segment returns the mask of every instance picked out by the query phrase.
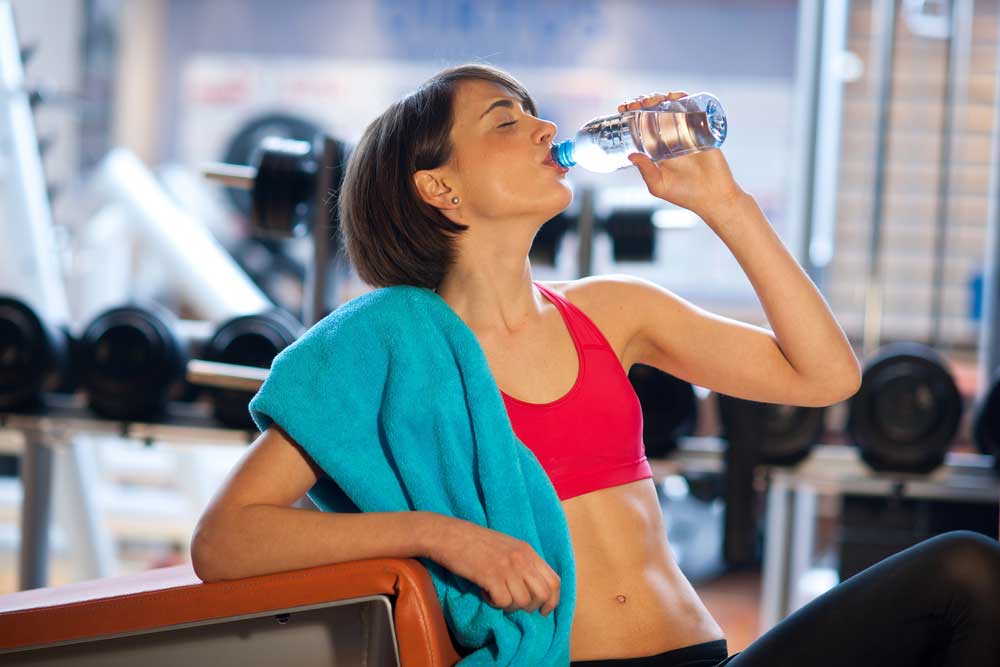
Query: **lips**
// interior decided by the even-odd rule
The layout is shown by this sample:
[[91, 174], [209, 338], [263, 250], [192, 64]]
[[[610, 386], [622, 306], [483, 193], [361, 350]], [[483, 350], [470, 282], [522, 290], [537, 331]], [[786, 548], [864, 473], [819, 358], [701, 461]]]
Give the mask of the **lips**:
[[555, 169], [561, 173], [566, 173], [569, 171], [568, 168], [563, 167], [554, 161], [552, 157], [550, 150], [548, 153], [547, 151], [545, 157], [541, 162], [545, 165], [551, 167]]

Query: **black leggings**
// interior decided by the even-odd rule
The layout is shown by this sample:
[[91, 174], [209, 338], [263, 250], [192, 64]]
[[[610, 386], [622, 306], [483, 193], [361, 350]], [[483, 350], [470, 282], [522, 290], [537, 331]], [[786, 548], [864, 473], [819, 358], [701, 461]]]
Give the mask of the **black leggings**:
[[725, 639], [693, 645], [655, 655], [622, 659], [572, 661], [572, 667], [815, 667], [1000, 667], [1000, 542], [969, 530], [955, 530], [924, 540], [854, 575], [788, 616], [759, 637], [744, 650], [729, 656]]

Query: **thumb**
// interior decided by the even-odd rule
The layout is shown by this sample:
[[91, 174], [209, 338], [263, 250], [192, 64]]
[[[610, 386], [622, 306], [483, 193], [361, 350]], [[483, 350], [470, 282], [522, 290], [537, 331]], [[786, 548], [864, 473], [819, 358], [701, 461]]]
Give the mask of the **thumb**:
[[654, 162], [649, 157], [642, 153], [636, 153], [629, 154], [628, 159], [636, 166], [647, 186], [652, 187], [660, 181], [659, 172]]

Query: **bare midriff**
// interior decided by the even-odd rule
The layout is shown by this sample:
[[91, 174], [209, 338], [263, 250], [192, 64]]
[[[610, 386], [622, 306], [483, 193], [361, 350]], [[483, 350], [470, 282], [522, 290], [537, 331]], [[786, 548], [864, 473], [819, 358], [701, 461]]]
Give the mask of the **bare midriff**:
[[679, 568], [668, 545], [663, 519], [653, 480], [644, 479], [572, 497], [562, 502], [571, 534], [576, 568], [577, 595], [570, 641], [571, 660], [593, 660], [648, 656], [691, 645], [724, 638], [722, 629], [711, 615]]
[[[648, 478], [575, 496], [562, 502], [571, 535], [575, 561], [577, 594], [570, 640], [570, 660], [595, 660], [646, 656], [725, 637], [719, 627], [677, 565], [668, 544], [663, 518], [653, 480]], [[515, 335], [475, 331], [499, 385], [526, 401], [544, 403], [567, 393], [577, 375], [577, 353], [567, 327], [554, 305], [550, 305], [545, 319]], [[546, 283], [587, 314], [611, 344], [626, 374], [634, 361], [626, 346], [634, 326], [627, 316], [634, 308], [604, 298], [587, 279], [570, 283]]]

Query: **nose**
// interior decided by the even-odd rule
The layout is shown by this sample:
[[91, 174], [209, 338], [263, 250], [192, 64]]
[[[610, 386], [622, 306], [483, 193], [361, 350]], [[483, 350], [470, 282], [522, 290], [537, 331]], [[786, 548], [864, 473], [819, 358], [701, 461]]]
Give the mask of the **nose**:
[[535, 141], [544, 144], [551, 144], [556, 134], [558, 129], [555, 123], [543, 119], [539, 119], [539, 125], [535, 132]]

